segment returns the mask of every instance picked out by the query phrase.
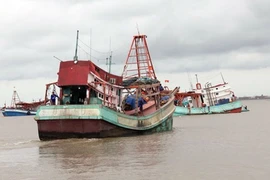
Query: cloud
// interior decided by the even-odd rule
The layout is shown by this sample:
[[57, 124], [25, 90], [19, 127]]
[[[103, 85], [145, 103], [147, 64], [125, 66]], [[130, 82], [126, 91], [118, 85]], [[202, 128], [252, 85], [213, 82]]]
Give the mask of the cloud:
[[[262, 2], [253, 3], [250, 1], [240, 1], [233, 3], [229, 1], [216, 3], [212, 1], [210, 4], [204, 3], [199, 9], [195, 4], [192, 8], [196, 7], [191, 11], [190, 5], [187, 10], [179, 8], [180, 15], [176, 16], [174, 10], [170, 14], [172, 15], [170, 21], [163, 25], [162, 29], [156, 37], [149, 40], [150, 48], [154, 59], [158, 61], [158, 67], [161, 67], [162, 61], [170, 61], [172, 65], [172, 69], [175, 69], [175, 65], [182, 67], [182, 71], [186, 68], [196, 71], [200, 68], [200, 71], [207, 71], [221, 68], [240, 69], [256, 69], [261, 67], [262, 65], [269, 66], [269, 62], [270, 38], [267, 32], [270, 26], [268, 13], [267, 8], [263, 11], [257, 8], [263, 6], [270, 7]], [[177, 21], [178, 25], [174, 25]], [[240, 59], [239, 57], [245, 57]]]
[[[90, 53], [92, 61], [107, 70], [106, 61], [112, 51], [113, 59], [112, 72], [121, 75], [133, 35], [139, 33], [146, 34], [149, 48], [156, 72], [161, 73], [209, 72], [217, 70], [258, 70], [269, 67], [270, 38], [268, 34], [270, 26], [270, 2], [265, 0], [254, 1], [250, 0], [227, 1], [215, 0], [187, 0], [179, 1], [151, 0], [147, 1], [141, 0], [136, 1], [128, 0], [124, 1], [120, 0], [111, 1], [107, 0], [60, 0], [56, 1], [52, 0], [43, 1], [39, 0], [5, 1], [5, 5], [0, 7], [1, 24], [0, 35], [1, 56], [0, 61], [0, 81], [15, 81], [24, 79], [57, 78], [56, 74], [58, 70], [59, 61], [54, 56], [62, 60], [68, 60], [73, 59], [75, 50], [76, 30], [80, 29], [78, 54], [80, 59], [90, 59]], [[90, 52], [90, 44], [92, 49]]]

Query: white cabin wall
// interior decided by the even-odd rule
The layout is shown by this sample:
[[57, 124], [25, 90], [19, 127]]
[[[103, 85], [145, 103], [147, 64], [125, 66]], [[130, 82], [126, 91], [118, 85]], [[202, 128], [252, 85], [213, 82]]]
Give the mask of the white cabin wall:
[[[223, 84], [225, 85], [222, 85], [214, 87], [210, 87], [210, 89], [211, 97], [212, 97], [214, 102], [218, 102], [221, 99], [230, 99], [232, 97], [233, 93], [231, 90], [231, 87], [227, 84]], [[207, 93], [205, 89], [205, 88], [203, 89], [195, 89], [195, 92], [198, 93], [202, 93], [204, 102], [204, 105], [205, 103], [208, 107], [210, 103], [209, 104]]]
[[[109, 106], [113, 106], [113, 107], [118, 105], [119, 103], [119, 95], [117, 95], [118, 88], [110, 86], [109, 84], [105, 84], [105, 105]], [[104, 86], [102, 84], [98, 84], [94, 83], [95, 81], [95, 77], [91, 74], [89, 74], [88, 77], [88, 82], [91, 86], [95, 87], [95, 88], [98, 92], [98, 98], [104, 101], [104, 95], [103, 97], [104, 90]]]

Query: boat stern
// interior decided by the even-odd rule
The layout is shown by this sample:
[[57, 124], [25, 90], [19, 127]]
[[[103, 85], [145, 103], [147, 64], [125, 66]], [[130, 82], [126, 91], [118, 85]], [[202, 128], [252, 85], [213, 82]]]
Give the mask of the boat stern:
[[101, 118], [100, 113], [100, 105], [53, 105], [49, 106], [41, 106], [38, 110], [34, 119], [37, 121], [48, 120], [55, 120], [66, 119], [64, 120], [73, 119], [99, 119]]

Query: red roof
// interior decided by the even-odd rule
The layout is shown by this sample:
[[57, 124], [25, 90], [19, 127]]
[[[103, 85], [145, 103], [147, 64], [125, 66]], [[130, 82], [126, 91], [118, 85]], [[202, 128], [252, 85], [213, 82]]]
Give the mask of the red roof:
[[90, 61], [78, 61], [76, 64], [72, 61], [68, 61], [64, 62], [61, 62], [60, 65], [58, 76], [58, 86], [77, 85], [86, 85], [88, 84], [87, 81], [89, 70]]
[[90, 61], [85, 61], [79, 60], [76, 64], [72, 61], [62, 61], [60, 64], [58, 75], [58, 86], [82, 85], [88, 85], [88, 76], [90, 72], [92, 72], [98, 76], [106, 81], [109, 81], [109, 78], [115, 78], [116, 80], [116, 84], [118, 84], [122, 83], [122, 77], [111, 74], [103, 70]]

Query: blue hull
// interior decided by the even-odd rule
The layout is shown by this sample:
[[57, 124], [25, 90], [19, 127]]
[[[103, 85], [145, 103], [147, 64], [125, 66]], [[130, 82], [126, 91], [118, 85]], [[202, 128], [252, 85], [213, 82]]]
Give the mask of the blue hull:
[[16, 109], [4, 109], [6, 110], [2, 111], [3, 116], [27, 116], [36, 115], [36, 111], [31, 111]]

